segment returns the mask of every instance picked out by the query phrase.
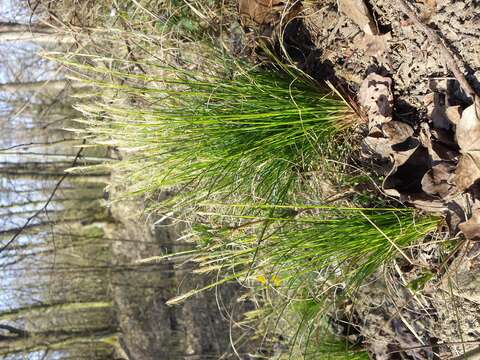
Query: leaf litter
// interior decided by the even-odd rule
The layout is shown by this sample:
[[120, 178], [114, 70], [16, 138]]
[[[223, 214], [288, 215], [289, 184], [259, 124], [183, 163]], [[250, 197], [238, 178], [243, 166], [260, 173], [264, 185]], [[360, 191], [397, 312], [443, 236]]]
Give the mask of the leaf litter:
[[[355, 92], [368, 120], [368, 129], [362, 145], [362, 157], [382, 166], [383, 189], [385, 193], [426, 212], [445, 214], [448, 233], [443, 239], [429, 239], [441, 243], [449, 237], [459, 244], [446, 256], [438, 246], [421, 244], [413, 250], [412, 258], [421, 263], [410, 269], [399, 266], [390, 272], [390, 282], [367, 286], [361, 289], [358, 298], [366, 304], [356, 304], [348, 317], [355, 323], [361, 323], [361, 333], [367, 346], [377, 359], [410, 358], [414, 359], [448, 358], [459, 355], [466, 347], [463, 341], [477, 339], [480, 332], [480, 301], [471, 285], [476, 283], [471, 278], [479, 274], [480, 218], [480, 119], [473, 103], [479, 103], [474, 90], [479, 91], [480, 86], [474, 82], [470, 84], [471, 74], [480, 75], [480, 63], [475, 51], [479, 44], [478, 16], [471, 12], [474, 1], [457, 2], [450, 0], [418, 0], [413, 7], [404, 1], [392, 2], [385, 0], [321, 0], [312, 4], [304, 1], [301, 13], [314, 45], [320, 51], [319, 62], [331, 64], [336, 76]], [[268, 25], [274, 29], [278, 24], [278, 16]], [[400, 111], [409, 106], [411, 115], [405, 116]], [[280, 10], [267, 1], [273, 12]], [[473, 70], [462, 64], [458, 58], [463, 59]], [[378, 304], [377, 311], [372, 311], [372, 304]], [[450, 47], [458, 51], [450, 54]]]
[[[364, 156], [389, 160], [389, 164], [385, 170], [384, 191], [427, 212], [442, 212], [446, 214], [455, 210], [465, 214], [471, 214], [472, 210], [480, 208], [476, 185], [480, 177], [480, 120], [477, 116], [474, 104], [463, 110], [460, 118], [451, 123], [447, 116], [441, 121], [422, 122], [415, 127], [409, 124], [393, 119], [393, 97], [391, 89], [392, 79], [372, 72], [365, 79], [360, 88], [358, 99], [368, 118], [368, 134], [364, 140]], [[466, 220], [461, 217], [455, 222], [450, 224], [451, 233], [455, 234], [455, 229]], [[454, 118], [459, 109], [455, 106], [451, 111], [450, 118]], [[464, 194], [469, 195], [470, 201], [464, 201]], [[438, 113], [434, 110], [431, 115]]]
[[[455, 78], [429, 79], [429, 93], [424, 96], [424, 103], [427, 110], [425, 117], [419, 116], [410, 123], [398, 118], [393, 110], [396, 104], [393, 88], [394, 79], [377, 66], [373, 68], [359, 85], [358, 101], [368, 119], [368, 132], [363, 141], [363, 157], [373, 161], [380, 159], [384, 160], [382, 188], [384, 192], [427, 213], [441, 213], [445, 216], [450, 238], [462, 234], [466, 240], [460, 240], [457, 248], [445, 260], [437, 247], [426, 263], [427, 272], [420, 266], [416, 269], [403, 271], [398, 268], [391, 276], [392, 284], [374, 282], [378, 288], [371, 286], [363, 288], [356, 309], [359, 313], [349, 314], [362, 324], [361, 333], [376, 359], [392, 359], [401, 353], [412, 359], [448, 358], [466, 351], [464, 339], [477, 339], [479, 327], [478, 309], [480, 302], [478, 295], [478, 281], [480, 246], [480, 132], [479, 99], [445, 46], [440, 51], [447, 66]], [[436, 15], [438, 5], [436, 0], [423, 0], [420, 9], [420, 16], [414, 17], [402, 0], [400, 7], [405, 6], [405, 14], [409, 15], [409, 23], [402, 26], [417, 25], [427, 33], [427, 39], [435, 43], [439, 38], [423, 25]], [[350, 4], [351, 8], [343, 12], [364, 32], [363, 39], [369, 36], [378, 36], [369, 30], [372, 23], [366, 21], [372, 18], [357, 14], [362, 10], [368, 10], [362, 1], [339, 0], [340, 4]], [[376, 54], [367, 50], [366, 54], [390, 69], [387, 51], [390, 38], [386, 38], [380, 52]], [[353, 39], [358, 49], [367, 49], [358, 35]], [[458, 101], [457, 93], [463, 93], [463, 99], [470, 98], [471, 105], [465, 107], [465, 101]], [[421, 293], [404, 283], [409, 278], [408, 284], [422, 285]], [[442, 345], [440, 340], [458, 341], [457, 345]], [[417, 249], [416, 261], [420, 259], [419, 254], [428, 250], [423, 247]], [[372, 303], [379, 302], [378, 311], [372, 311]], [[395, 290], [395, 296], [384, 290], [390, 288]], [[401, 279], [403, 284], [391, 285]], [[462, 89], [455, 94], [453, 88]], [[432, 346], [432, 338], [438, 345]], [[417, 303], [411, 299], [418, 296]]]

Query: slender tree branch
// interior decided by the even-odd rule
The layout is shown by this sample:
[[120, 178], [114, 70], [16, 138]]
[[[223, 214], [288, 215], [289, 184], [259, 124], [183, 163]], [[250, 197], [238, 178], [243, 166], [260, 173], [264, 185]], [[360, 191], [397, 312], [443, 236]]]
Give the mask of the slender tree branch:
[[74, 139], [60, 139], [62, 140], [58, 140], [49, 142], [34, 142], [19, 144], [4, 148], [0, 148], [0, 152], [1, 152], [7, 151], [19, 148], [28, 148], [32, 146], [41, 145], [52, 145], [61, 143], [66, 142], [74, 141]]
[[[16, 328], [16, 327], [4, 324], [0, 324], [0, 329], [6, 330], [11, 333], [16, 335], [15, 338], [25, 338], [30, 336], [28, 332], [24, 330]], [[12, 337], [6, 336], [5, 337], [3, 337], [7, 339]]]
[[[48, 211], [48, 207], [63, 182], [69, 175], [68, 173], [64, 173], [57, 183], [43, 207], [41, 208], [28, 218], [22, 227], [14, 234], [10, 240], [3, 245], [0, 249], [0, 253], [6, 249], [22, 234], [25, 229], [29, 227], [30, 223], [42, 213]], [[80, 158], [84, 148], [81, 147], [76, 156], [72, 164], [72, 167], [75, 167], [77, 163]], [[86, 142], [85, 138], [81, 144], [84, 145]]]

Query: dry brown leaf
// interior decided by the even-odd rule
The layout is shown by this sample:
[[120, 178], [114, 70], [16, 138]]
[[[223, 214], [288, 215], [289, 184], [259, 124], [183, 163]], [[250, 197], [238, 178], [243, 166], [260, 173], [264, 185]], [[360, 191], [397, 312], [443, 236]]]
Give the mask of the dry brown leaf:
[[458, 106], [450, 106], [446, 108], [445, 113], [445, 114], [447, 118], [452, 124], [457, 125], [460, 123], [461, 118], [462, 114], [461, 111], [461, 107], [457, 105]]
[[476, 241], [480, 240], [480, 209], [476, 209], [473, 213], [472, 217], [470, 219], [463, 223], [459, 225], [459, 228], [467, 239]]
[[391, 159], [393, 154], [393, 150], [392, 149], [390, 140], [382, 137], [371, 136], [367, 136], [364, 140], [364, 144], [367, 146], [369, 153], [373, 153], [385, 159]]
[[393, 140], [389, 138], [373, 136], [367, 136], [364, 140], [364, 144], [368, 147], [369, 151], [383, 158], [391, 160], [393, 165], [392, 171], [403, 165], [411, 156], [416, 150], [418, 146], [418, 142], [412, 146], [405, 148], [407, 149], [398, 150], [393, 147], [399, 143], [395, 144]]
[[454, 182], [462, 192], [467, 189], [475, 183], [480, 177], [480, 119], [477, 118], [475, 107], [476, 106], [472, 105], [464, 110], [456, 129], [456, 139], [462, 153], [460, 160], [455, 173], [455, 177]]
[[284, 2], [281, 0], [239, 0], [239, 10], [241, 19], [244, 26], [248, 25], [252, 22], [259, 25], [264, 24], [271, 24], [275, 22], [278, 18], [278, 12], [275, 8]]
[[[284, 14], [283, 22], [286, 23], [291, 19], [297, 15], [301, 8], [301, 3], [296, 1], [276, 0], [239, 0], [239, 12], [242, 25], [248, 27], [255, 27], [259, 25], [269, 25], [273, 27], [278, 24]], [[282, 13], [286, 10], [285, 14]]]
[[478, 162], [478, 158], [476, 159], [471, 156], [471, 154], [465, 154], [461, 156], [455, 172], [455, 176], [453, 181], [460, 191], [464, 191], [471, 187], [480, 177], [480, 162]]
[[390, 155], [393, 160], [393, 168], [396, 169], [406, 163], [410, 157], [414, 154], [420, 144], [420, 142], [412, 138], [414, 132], [412, 127], [408, 124], [393, 120], [382, 125], [382, 131], [389, 141], [391, 154]]
[[369, 120], [369, 129], [371, 132], [374, 128], [379, 127], [383, 124], [391, 120], [393, 105], [393, 95], [391, 90], [392, 82], [392, 78], [384, 77], [375, 73], [370, 73], [364, 80], [360, 88], [358, 96], [359, 103], [363, 108]]
[[400, 201], [404, 203], [408, 203], [412, 205], [416, 208], [429, 213], [443, 214], [447, 210], [446, 206], [444, 202], [440, 200], [433, 200], [423, 194], [415, 194], [415, 196], [411, 195], [404, 195], [400, 196]]
[[455, 169], [455, 165], [451, 163], [447, 162], [440, 162], [432, 167], [424, 176], [422, 180], [422, 188], [424, 192], [430, 195], [436, 195], [442, 198], [447, 198], [455, 190], [454, 186], [451, 182], [452, 175]]
[[405, 143], [413, 136], [413, 130], [410, 125], [398, 121], [392, 120], [393, 98], [391, 89], [392, 79], [371, 72], [364, 80], [362, 84], [358, 95], [360, 104], [366, 113], [369, 121], [369, 133], [364, 142], [370, 152], [392, 161], [394, 170], [404, 164], [415, 151], [418, 146], [418, 141], [413, 143], [409, 142], [398, 148], [394, 148], [399, 144]]
[[456, 136], [457, 142], [462, 152], [467, 152], [480, 151], [480, 120], [477, 116], [475, 106], [471, 105], [463, 111], [460, 121], [457, 126], [456, 132]]
[[392, 145], [399, 144], [405, 141], [409, 138], [414, 134], [412, 127], [408, 124], [398, 121], [392, 120], [382, 125], [382, 131], [386, 137], [390, 139]]
[[431, 160], [435, 162], [442, 161], [456, 161], [460, 155], [456, 149], [456, 145], [450, 133], [440, 129], [431, 128], [427, 123], [423, 123], [419, 126], [421, 130], [418, 137], [423, 147], [427, 149]]
[[405, 151], [394, 151], [392, 155], [393, 161], [394, 169], [398, 169], [401, 166], [406, 163], [415, 152], [418, 148], [414, 147], [410, 149]]
[[363, 0], [338, 0], [339, 11], [352, 20], [355, 24], [359, 26], [362, 31], [366, 34], [372, 35], [376, 35], [378, 32], [371, 16], [370, 12], [368, 8]]

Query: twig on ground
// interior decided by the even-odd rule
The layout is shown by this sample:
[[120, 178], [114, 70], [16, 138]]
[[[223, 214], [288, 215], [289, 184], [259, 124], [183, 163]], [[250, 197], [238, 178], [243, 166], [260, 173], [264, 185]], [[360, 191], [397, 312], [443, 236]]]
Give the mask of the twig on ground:
[[413, 23], [423, 31], [431, 42], [438, 47], [445, 61], [448, 68], [453, 74], [466, 94], [474, 101], [477, 111], [480, 111], [480, 98], [474, 90], [459, 67], [457, 61], [439, 36], [436, 32], [420, 20], [415, 12], [405, 0], [397, 0], [398, 6], [402, 12], [410, 18]]

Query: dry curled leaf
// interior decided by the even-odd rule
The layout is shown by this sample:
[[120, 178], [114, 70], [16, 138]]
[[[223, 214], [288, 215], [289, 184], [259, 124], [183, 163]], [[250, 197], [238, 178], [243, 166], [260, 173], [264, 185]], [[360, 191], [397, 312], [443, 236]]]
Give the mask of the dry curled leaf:
[[456, 128], [456, 139], [462, 153], [459, 163], [455, 172], [455, 177], [454, 181], [460, 190], [464, 191], [474, 184], [480, 177], [480, 120], [477, 116], [475, 106], [473, 105], [464, 110], [461, 118]]
[[386, 137], [390, 139], [392, 143], [392, 145], [399, 144], [404, 142], [412, 136], [414, 132], [411, 126], [405, 123], [398, 121], [392, 120], [382, 125], [382, 131]]
[[358, 95], [358, 99], [368, 119], [369, 134], [364, 140], [365, 144], [370, 151], [385, 158], [389, 158], [392, 152], [390, 142], [385, 136], [382, 130], [382, 125], [391, 121], [393, 96], [391, 90], [391, 86], [392, 80], [374, 73], [370, 73], [363, 81]]
[[[285, 17], [285, 22], [292, 18], [298, 11], [301, 3], [295, 1], [277, 0], [239, 0], [239, 12], [242, 25], [248, 27], [255, 27], [259, 25], [267, 25], [274, 26], [279, 22], [283, 14]], [[282, 13], [286, 10], [285, 14]]]
[[475, 106], [471, 105], [463, 111], [460, 121], [457, 126], [456, 132], [456, 136], [457, 142], [462, 152], [467, 152], [480, 151], [480, 120], [477, 116]]
[[369, 152], [392, 161], [394, 169], [404, 164], [415, 151], [419, 143], [418, 141], [409, 141], [413, 134], [413, 130], [410, 125], [398, 121], [392, 120], [393, 98], [391, 88], [392, 80], [372, 72], [366, 77], [361, 86], [359, 93], [359, 102], [368, 117], [369, 135], [364, 139], [364, 143], [369, 151]]
[[371, 131], [375, 128], [391, 120], [393, 105], [393, 96], [391, 88], [392, 84], [391, 78], [385, 77], [371, 72], [364, 80], [359, 90], [358, 99], [360, 104], [366, 113], [369, 120], [369, 130]]
[[275, 8], [283, 2], [280, 0], [240, 0], [239, 5], [239, 9], [241, 20], [248, 19], [258, 24], [264, 24], [271, 23], [275, 21], [278, 15]]
[[476, 241], [480, 240], [480, 209], [476, 209], [473, 213], [472, 217], [470, 219], [463, 223], [459, 225], [459, 228], [467, 239]]
[[437, 164], [432, 167], [424, 176], [422, 180], [422, 188], [424, 192], [430, 195], [434, 195], [439, 196], [442, 198], [446, 198], [454, 191], [454, 187], [451, 181], [452, 176], [456, 166], [452, 163], [443, 161]]
[[478, 157], [474, 157], [467, 153], [462, 155], [460, 159], [455, 172], [455, 176], [453, 181], [460, 191], [464, 191], [471, 187], [480, 177], [480, 163]]
[[462, 115], [460, 106], [456, 105], [458, 106], [450, 106], [446, 108], [445, 113], [445, 114], [447, 118], [452, 124], [457, 125], [459, 124], [461, 119], [461, 115]]
[[415, 194], [415, 196], [412, 195], [400, 196], [400, 201], [411, 204], [416, 208], [428, 213], [439, 214], [443, 214], [446, 210], [446, 206], [444, 202], [440, 200], [433, 200], [426, 196], [422, 196], [422, 194]]
[[371, 35], [375, 35], [378, 33], [369, 10], [364, 1], [365, 0], [338, 0], [339, 11], [352, 20], [355, 24], [359, 26], [362, 31], [366, 34]]

